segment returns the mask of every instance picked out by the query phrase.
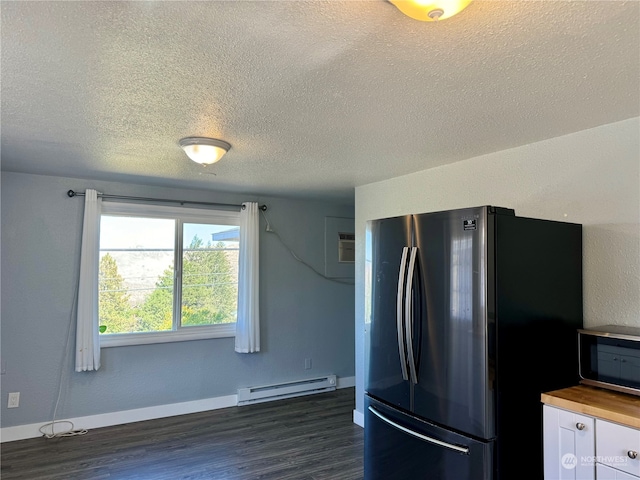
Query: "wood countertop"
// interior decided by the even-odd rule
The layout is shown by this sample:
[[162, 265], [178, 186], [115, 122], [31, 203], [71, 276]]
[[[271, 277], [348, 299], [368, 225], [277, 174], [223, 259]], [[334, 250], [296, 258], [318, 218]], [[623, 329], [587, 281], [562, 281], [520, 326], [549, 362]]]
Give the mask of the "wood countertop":
[[623, 393], [585, 385], [578, 385], [541, 394], [542, 403], [603, 419], [640, 429], [640, 396]]

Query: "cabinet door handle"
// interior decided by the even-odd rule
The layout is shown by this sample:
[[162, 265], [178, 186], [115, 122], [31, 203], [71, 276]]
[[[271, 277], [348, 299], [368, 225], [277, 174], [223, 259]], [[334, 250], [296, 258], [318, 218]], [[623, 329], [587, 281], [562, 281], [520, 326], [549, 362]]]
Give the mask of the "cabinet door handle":
[[628, 457], [632, 459], [636, 459], [638, 455], [638, 452], [631, 450], [630, 449], [627, 453]]
[[581, 431], [585, 429], [586, 427], [586, 425], [582, 423], [576, 423], [576, 428]]

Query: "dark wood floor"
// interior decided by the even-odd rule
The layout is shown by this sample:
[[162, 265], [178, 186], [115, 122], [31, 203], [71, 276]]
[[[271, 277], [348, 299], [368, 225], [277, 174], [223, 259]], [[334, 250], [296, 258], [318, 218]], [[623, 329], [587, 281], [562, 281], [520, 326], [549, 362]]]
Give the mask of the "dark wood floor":
[[39, 438], [5, 443], [1, 446], [1, 480], [24, 479], [32, 480], [47, 479], [129, 479], [146, 480], [205, 479], [246, 480], [262, 479], [293, 480], [360, 480], [363, 476], [363, 430], [351, 422], [355, 403], [353, 387], [332, 392], [248, 406], [237, 407], [91, 430], [84, 436], [50, 439]]

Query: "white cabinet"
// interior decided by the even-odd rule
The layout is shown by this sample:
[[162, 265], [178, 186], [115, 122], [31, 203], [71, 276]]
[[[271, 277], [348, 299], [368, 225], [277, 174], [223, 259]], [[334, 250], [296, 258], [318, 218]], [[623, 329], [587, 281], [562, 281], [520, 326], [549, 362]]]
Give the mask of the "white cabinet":
[[636, 478], [640, 478], [640, 430], [599, 419], [596, 419], [596, 448], [597, 462], [606, 465], [615, 469], [632, 475]]
[[638, 477], [629, 474], [604, 465], [598, 463], [596, 466], [596, 474], [598, 480], [637, 480]]
[[543, 409], [544, 473], [544, 480], [640, 480], [640, 430], [624, 425], [544, 404]]
[[595, 451], [595, 422], [594, 418], [544, 404], [543, 409], [544, 470], [544, 480], [593, 480], [595, 476], [595, 467], [594, 463]]

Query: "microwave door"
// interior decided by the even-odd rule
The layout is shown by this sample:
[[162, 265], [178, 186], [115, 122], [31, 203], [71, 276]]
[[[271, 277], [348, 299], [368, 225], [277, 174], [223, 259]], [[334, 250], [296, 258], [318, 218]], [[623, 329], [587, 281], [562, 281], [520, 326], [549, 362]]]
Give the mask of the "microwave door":
[[[599, 327], [595, 331], [583, 330], [579, 331], [579, 371], [581, 379], [581, 383], [637, 395], [640, 395], [640, 336], [626, 335], [618, 332], [622, 329], [616, 326], [605, 326], [607, 328]], [[624, 332], [632, 334], [636, 329], [640, 335], [640, 330], [635, 327], [628, 327], [632, 330]]]

